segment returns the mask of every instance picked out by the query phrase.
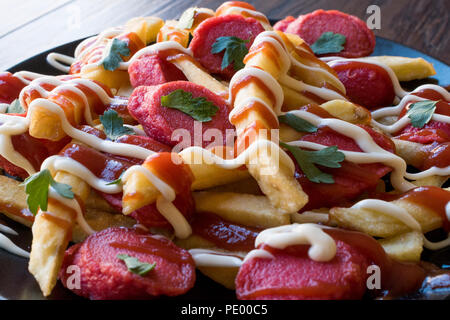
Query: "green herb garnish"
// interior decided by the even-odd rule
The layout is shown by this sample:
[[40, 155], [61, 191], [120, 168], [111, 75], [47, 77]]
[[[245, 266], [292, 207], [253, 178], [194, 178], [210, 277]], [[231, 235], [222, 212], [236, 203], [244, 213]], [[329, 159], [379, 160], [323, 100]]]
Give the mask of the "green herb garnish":
[[119, 65], [123, 61], [122, 57], [128, 57], [130, 54], [130, 50], [129, 50], [127, 42], [114, 38], [110, 47], [108, 55], [105, 57], [102, 63], [105, 70], [113, 71], [117, 69]]
[[27, 203], [30, 210], [33, 215], [37, 213], [39, 208], [43, 211], [47, 211], [48, 202], [48, 198], [49, 186], [51, 186], [57, 193], [63, 197], [70, 199], [74, 199], [74, 194], [71, 189], [73, 188], [66, 184], [59, 183], [54, 180], [49, 170], [45, 169], [27, 178], [21, 185], [25, 185], [25, 191], [27, 195]]
[[412, 126], [418, 128], [423, 128], [431, 119], [436, 109], [436, 104], [439, 102], [437, 101], [426, 100], [426, 101], [417, 102], [410, 105], [407, 115], [411, 121]]
[[245, 66], [243, 62], [244, 58], [248, 53], [248, 48], [247, 50], [246, 44], [250, 40], [245, 40], [232, 36], [227, 37], [221, 37], [217, 38], [212, 46], [211, 53], [216, 54], [225, 51], [222, 61], [221, 68], [223, 70], [233, 63], [234, 70], [237, 71], [241, 69]]
[[323, 172], [315, 165], [319, 165], [330, 168], [340, 168], [341, 166], [340, 162], [344, 161], [345, 157], [344, 153], [340, 152], [336, 146], [328, 147], [318, 151], [309, 151], [303, 150], [298, 147], [292, 146], [280, 141], [280, 145], [290, 151], [296, 160], [301, 169], [309, 180], [315, 183], [320, 183], [333, 184], [334, 182], [332, 175]]
[[100, 115], [100, 120], [104, 128], [104, 131], [108, 138], [112, 140], [115, 140], [121, 136], [126, 135], [133, 135], [136, 133], [132, 129], [123, 125], [123, 119], [119, 116], [117, 112], [113, 110], [107, 110], [101, 117]]
[[203, 122], [211, 121], [213, 116], [216, 114], [219, 108], [210, 101], [208, 101], [205, 97], [201, 97], [193, 98], [192, 93], [185, 91], [181, 89], [177, 89], [168, 95], [161, 97], [161, 105], [168, 108], [176, 109], [190, 116], [194, 119], [198, 121]]
[[294, 129], [299, 132], [306, 132], [311, 133], [315, 132], [319, 129], [318, 128], [309, 122], [291, 113], [286, 113], [286, 114], [278, 116], [279, 122], [282, 123], [286, 124]]
[[332, 53], [338, 53], [344, 50], [344, 46], [346, 42], [346, 37], [342, 34], [330, 32], [324, 32], [311, 47], [312, 51], [317, 55]]
[[156, 263], [151, 264], [143, 262], [141, 262], [138, 258], [132, 257], [126, 254], [118, 254], [117, 258], [125, 262], [126, 265], [129, 271], [133, 273], [141, 276], [145, 276], [147, 274], [156, 267]]

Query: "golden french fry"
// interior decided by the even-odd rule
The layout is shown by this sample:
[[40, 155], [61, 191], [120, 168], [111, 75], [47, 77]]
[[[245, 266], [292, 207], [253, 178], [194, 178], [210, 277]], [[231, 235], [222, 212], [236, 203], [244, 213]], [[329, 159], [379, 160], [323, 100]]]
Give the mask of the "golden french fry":
[[170, 41], [174, 41], [180, 43], [183, 47], [187, 47], [189, 42], [189, 37], [190, 33], [189, 31], [184, 29], [180, 29], [177, 27], [178, 21], [174, 20], [167, 20], [166, 22], [160, 30], [157, 36], [157, 42]]
[[[85, 218], [86, 221], [92, 229], [96, 231], [100, 231], [112, 227], [126, 227], [131, 228], [136, 224], [136, 220], [132, 218], [125, 216], [120, 213], [116, 214], [111, 213], [100, 210], [90, 209], [86, 209]], [[84, 241], [89, 235], [77, 224], [73, 227], [72, 236], [72, 241], [76, 243]]]
[[395, 56], [373, 56], [365, 59], [372, 60], [378, 62], [384, 63], [392, 69], [399, 80], [400, 81], [408, 81], [427, 78], [436, 74], [436, 72], [432, 64], [428, 62], [422, 58], [411, 58]]
[[[375, 237], [389, 238], [412, 230], [402, 222], [386, 213], [369, 209], [357, 208], [331, 208], [330, 213], [331, 223], [341, 227], [355, 230], [363, 232]], [[406, 210], [420, 225], [424, 233], [438, 228], [442, 226], [442, 218], [438, 215], [427, 208], [418, 205], [405, 200], [397, 200], [392, 203]]]
[[288, 125], [281, 123], [280, 124], [280, 129], [279, 133], [280, 137], [280, 141], [287, 142], [297, 141], [301, 139], [305, 134], [294, 129]]
[[333, 116], [339, 119], [355, 124], [361, 124], [370, 125], [371, 119], [371, 113], [365, 108], [347, 101], [341, 100], [332, 100], [321, 105], [319, 105]]
[[125, 25], [125, 32], [132, 32], [136, 33], [144, 44], [149, 44], [156, 41], [157, 34], [164, 25], [164, 21], [157, 17], [136, 17], [129, 20]]
[[289, 73], [295, 78], [300, 80], [310, 85], [321, 87], [326, 83], [344, 93], [346, 92], [345, 86], [342, 84], [334, 70], [321, 60], [315, 57], [313, 53], [308, 50], [309, 48], [299, 36], [292, 34], [288, 34], [277, 31], [277, 32], [283, 39], [288, 50], [294, 59]]
[[[38, 211], [32, 228], [33, 238], [28, 269], [37, 281], [44, 295], [48, 297], [56, 283], [58, 274], [63, 260], [65, 250], [69, 242], [72, 229], [75, 222], [75, 218], [73, 209], [67, 207], [56, 201], [49, 201], [47, 212]], [[65, 172], [60, 171], [55, 174], [55, 181], [72, 186], [72, 190], [79, 199], [84, 202], [87, 198], [91, 189], [84, 181], [77, 177]]]
[[[256, 155], [252, 155], [247, 164], [248, 171], [258, 182], [262, 191], [274, 206], [288, 212], [295, 212], [302, 208], [308, 201], [308, 197], [303, 191], [300, 185], [289, 170], [283, 163], [280, 158], [281, 149], [267, 151], [267, 147], [262, 153], [259, 149]], [[261, 69], [271, 75], [274, 79], [278, 79], [281, 74], [279, 65], [275, 63], [269, 63], [265, 60], [271, 60], [273, 55], [276, 54], [271, 46], [266, 46], [267, 51], [260, 50], [250, 53], [247, 57], [245, 68], [254, 68]], [[248, 101], [248, 97], [254, 97], [263, 101], [269, 106], [275, 109], [274, 102], [270, 97], [268, 92], [257, 83], [250, 81], [235, 92], [234, 101], [234, 106], [243, 106]], [[259, 110], [254, 110], [250, 109], [246, 116], [234, 122], [238, 135], [243, 133], [248, 128], [257, 122], [267, 129], [273, 129], [267, 120]], [[267, 137], [261, 137], [258, 131], [256, 140], [267, 139]]]
[[123, 88], [126, 88], [130, 86], [129, 75], [126, 70], [113, 70], [115, 71], [106, 70], [101, 66], [98, 67], [82, 69], [80, 76], [85, 79], [88, 79], [99, 82], [114, 90], [119, 90]]
[[226, 184], [221, 185], [206, 189], [204, 191], [220, 193], [227, 192], [240, 193], [244, 194], [261, 195], [262, 192], [257, 182], [254, 178], [250, 177], [249, 178], [242, 180]]
[[189, 81], [203, 86], [216, 94], [220, 96], [226, 96], [228, 93], [228, 87], [213, 77], [200, 66], [193, 61], [189, 59], [180, 58], [170, 61], [175, 65], [181, 70]]
[[419, 262], [421, 254], [423, 250], [423, 235], [419, 232], [415, 231], [398, 235], [390, 238], [378, 240], [378, 241], [389, 256], [397, 260], [402, 261]]
[[285, 86], [282, 86], [283, 92], [284, 93], [283, 110], [289, 111], [293, 110], [297, 110], [301, 107], [310, 104], [315, 103], [315, 101], [302, 94], [295, 90]]
[[[123, 186], [123, 213], [128, 214], [144, 206], [155, 202], [160, 193], [150, 181], [140, 172], [133, 172], [129, 177]], [[201, 164], [190, 164], [189, 166], [194, 176], [194, 181], [192, 185], [192, 190], [200, 190], [222, 185], [245, 179], [249, 177], [248, 170], [230, 170], [224, 169], [216, 165], [203, 163]], [[181, 156], [187, 159], [190, 155], [187, 153], [182, 153]]]
[[450, 176], [439, 176], [433, 175], [435, 176], [431, 176], [420, 179], [412, 182], [414, 184], [420, 187], [421, 186], [429, 186], [442, 187], [445, 183], [445, 182], [449, 180]]
[[4, 214], [9, 218], [26, 226], [31, 227], [33, 222], [34, 218], [28, 208], [26, 200], [26, 194], [23, 187], [20, 186], [20, 182], [5, 176], [0, 176], [0, 212]]
[[423, 149], [424, 146], [421, 144], [404, 140], [398, 139], [392, 139], [395, 145], [396, 149], [396, 154], [405, 160], [406, 163], [415, 167], [420, 167], [422, 164], [426, 156], [426, 152]]
[[211, 212], [220, 216], [224, 219], [232, 222], [248, 226], [255, 227], [267, 228], [290, 224], [290, 215], [283, 211], [274, 207], [270, 202], [267, 197], [247, 194], [243, 194], [227, 192], [228, 193], [206, 192], [195, 192], [194, 197], [196, 204], [196, 210], [202, 212]]

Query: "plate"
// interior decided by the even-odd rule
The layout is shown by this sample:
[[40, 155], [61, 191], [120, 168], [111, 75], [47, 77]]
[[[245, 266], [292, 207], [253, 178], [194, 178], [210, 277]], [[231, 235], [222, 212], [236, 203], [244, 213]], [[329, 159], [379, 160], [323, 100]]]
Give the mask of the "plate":
[[[26, 299], [39, 300], [50, 299], [62, 300], [81, 299], [58, 283], [51, 296], [47, 298], [43, 297], [36, 282], [27, 269], [27, 260], [8, 253], [0, 248], [0, 299]], [[421, 57], [432, 63], [437, 71], [437, 75], [431, 78], [419, 81], [414, 81], [402, 84], [406, 88], [414, 88], [423, 83], [434, 83], [444, 86], [450, 85], [450, 66], [436, 59], [421, 52], [384, 38], [378, 37], [374, 55], [392, 55], [410, 57]], [[235, 292], [227, 289], [197, 272], [197, 279], [195, 287], [185, 295], [174, 298], [162, 298], [166, 299], [191, 300], [206, 300], [213, 299], [230, 300], [235, 299]], [[17, 71], [26, 70], [51, 75], [57, 75], [61, 73], [46, 63], [46, 55], [51, 52], [56, 52], [72, 56], [76, 46], [83, 40], [81, 39], [63, 45], [44, 52], [24, 61], [9, 69], [12, 73]], [[0, 222], [12, 228], [18, 232], [19, 236], [10, 236], [11, 240], [24, 249], [30, 252], [31, 238], [31, 230], [3, 216], [0, 216]], [[442, 267], [450, 266], [450, 249], [446, 248], [440, 251], [424, 253], [426, 259]]]

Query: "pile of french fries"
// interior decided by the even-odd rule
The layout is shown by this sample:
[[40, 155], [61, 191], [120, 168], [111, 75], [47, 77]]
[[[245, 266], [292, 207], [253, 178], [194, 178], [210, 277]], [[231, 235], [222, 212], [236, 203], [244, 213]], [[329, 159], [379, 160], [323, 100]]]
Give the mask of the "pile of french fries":
[[[180, 153], [183, 160], [190, 166], [195, 178], [192, 188], [197, 211], [214, 213], [228, 221], [252, 227], [267, 228], [290, 224], [294, 221], [298, 211], [308, 202], [308, 197], [289, 169], [282, 167], [274, 175], [264, 175], [260, 173], [266, 166], [279, 165], [265, 158], [253, 165], [247, 164], [246, 169], [230, 170], [203, 161], [199, 164], [189, 164], [190, 154]], [[49, 295], [56, 283], [64, 252], [70, 241], [79, 242], [88, 236], [79, 226], [72, 215], [58, 202], [49, 202], [48, 211], [70, 224], [70, 229], [63, 228], [58, 224], [42, 217], [42, 211], [38, 213], [33, 221], [16, 216], [18, 212], [27, 210], [25, 191], [16, 180], [0, 175], [0, 207], [5, 215], [25, 225], [32, 227], [33, 239], [29, 269], [38, 281], [44, 295]], [[396, 259], [404, 261], [419, 261], [423, 246], [422, 234], [409, 228], [403, 223], [380, 211], [354, 208], [324, 208], [316, 212], [325, 217], [324, 222], [329, 225], [360, 231], [377, 238], [388, 254]], [[139, 171], [129, 177], [124, 185], [124, 194], [142, 194], [123, 203], [124, 213], [114, 211], [85, 181], [65, 171], [56, 171], [51, 174], [56, 181], [70, 185], [77, 198], [86, 208], [85, 216], [88, 223], [96, 232], [112, 226], [133, 226], [136, 222], [127, 215], [144, 206], [155, 202], [160, 193]], [[126, 23], [125, 30], [136, 32], [144, 43], [169, 40], [176, 36], [180, 45], [186, 47], [189, 36], [195, 29], [178, 30], [176, 21], [164, 22], [157, 18], [136, 18]], [[401, 81], [425, 78], [435, 73], [433, 66], [424, 60], [399, 57], [372, 57], [390, 66]], [[189, 59], [179, 59], [171, 62], [183, 71], [189, 81], [199, 84], [222, 96], [228, 95], [228, 83], [219, 81]], [[337, 118], [355, 124], [371, 125], [371, 113], [364, 108], [344, 100], [331, 100], [320, 106]], [[426, 208], [398, 199], [394, 204], [408, 211], [421, 225], [423, 233], [442, 227], [442, 221]], [[103, 83], [117, 89], [129, 85], [127, 73], [122, 70], [108, 71], [99, 67], [79, 76]], [[290, 71], [291, 76], [310, 85], [320, 87], [326, 82], [345, 91], [342, 83], [332, 77], [295, 66]], [[237, 268], [201, 267], [201, 272], [228, 288], [233, 288]], [[268, 73], [276, 79], [280, 76], [278, 66], [264, 50], [246, 62], [246, 68], [257, 68]], [[323, 62], [318, 59], [305, 62], [294, 50], [305, 50], [303, 40], [296, 36], [278, 33], [295, 59], [312, 66], [326, 68]], [[421, 146], [407, 141], [395, 141], [398, 154], [409, 164], [413, 165], [419, 161]], [[311, 102], [304, 94], [283, 86], [284, 99], [283, 110], [293, 110]], [[31, 120], [32, 126], [31, 135], [42, 139], [59, 140], [44, 124], [42, 114], [37, 113]], [[174, 239], [177, 244], [185, 249], [202, 248], [212, 248], [221, 252], [211, 242], [194, 234], [184, 239]], [[273, 103], [259, 86], [251, 84], [240, 90], [235, 98], [236, 105], [249, 96], [259, 97], [269, 105]], [[301, 139], [300, 133], [281, 123], [280, 130], [280, 140], [287, 142]], [[264, 121], [260, 114], [254, 112], [235, 125], [238, 132], [246, 128], [249, 123], [257, 120]], [[414, 182], [419, 185], [440, 186], [449, 178], [435, 176]]]

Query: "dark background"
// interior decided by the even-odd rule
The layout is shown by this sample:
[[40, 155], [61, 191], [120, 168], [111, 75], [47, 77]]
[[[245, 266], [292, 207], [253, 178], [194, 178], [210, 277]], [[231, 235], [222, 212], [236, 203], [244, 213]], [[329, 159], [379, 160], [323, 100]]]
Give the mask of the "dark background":
[[[130, 18], [137, 16], [154, 15], [166, 19], [178, 18], [185, 9], [192, 6], [207, 7], [215, 9], [224, 1], [216, 0], [203, 0], [199, 1], [183, 0], [19, 0], [0, 0], [0, 70], [6, 69], [27, 58], [61, 44], [97, 33], [109, 27], [123, 24]], [[422, 51], [450, 64], [450, 44], [447, 32], [449, 28], [450, 0], [253, 0], [249, 0], [257, 9], [272, 19], [281, 19], [288, 15], [295, 16], [318, 9], [337, 9], [357, 16], [366, 21], [369, 16], [366, 12], [368, 5], [378, 5], [381, 9], [381, 30], [375, 30], [376, 35], [390, 39]]]

